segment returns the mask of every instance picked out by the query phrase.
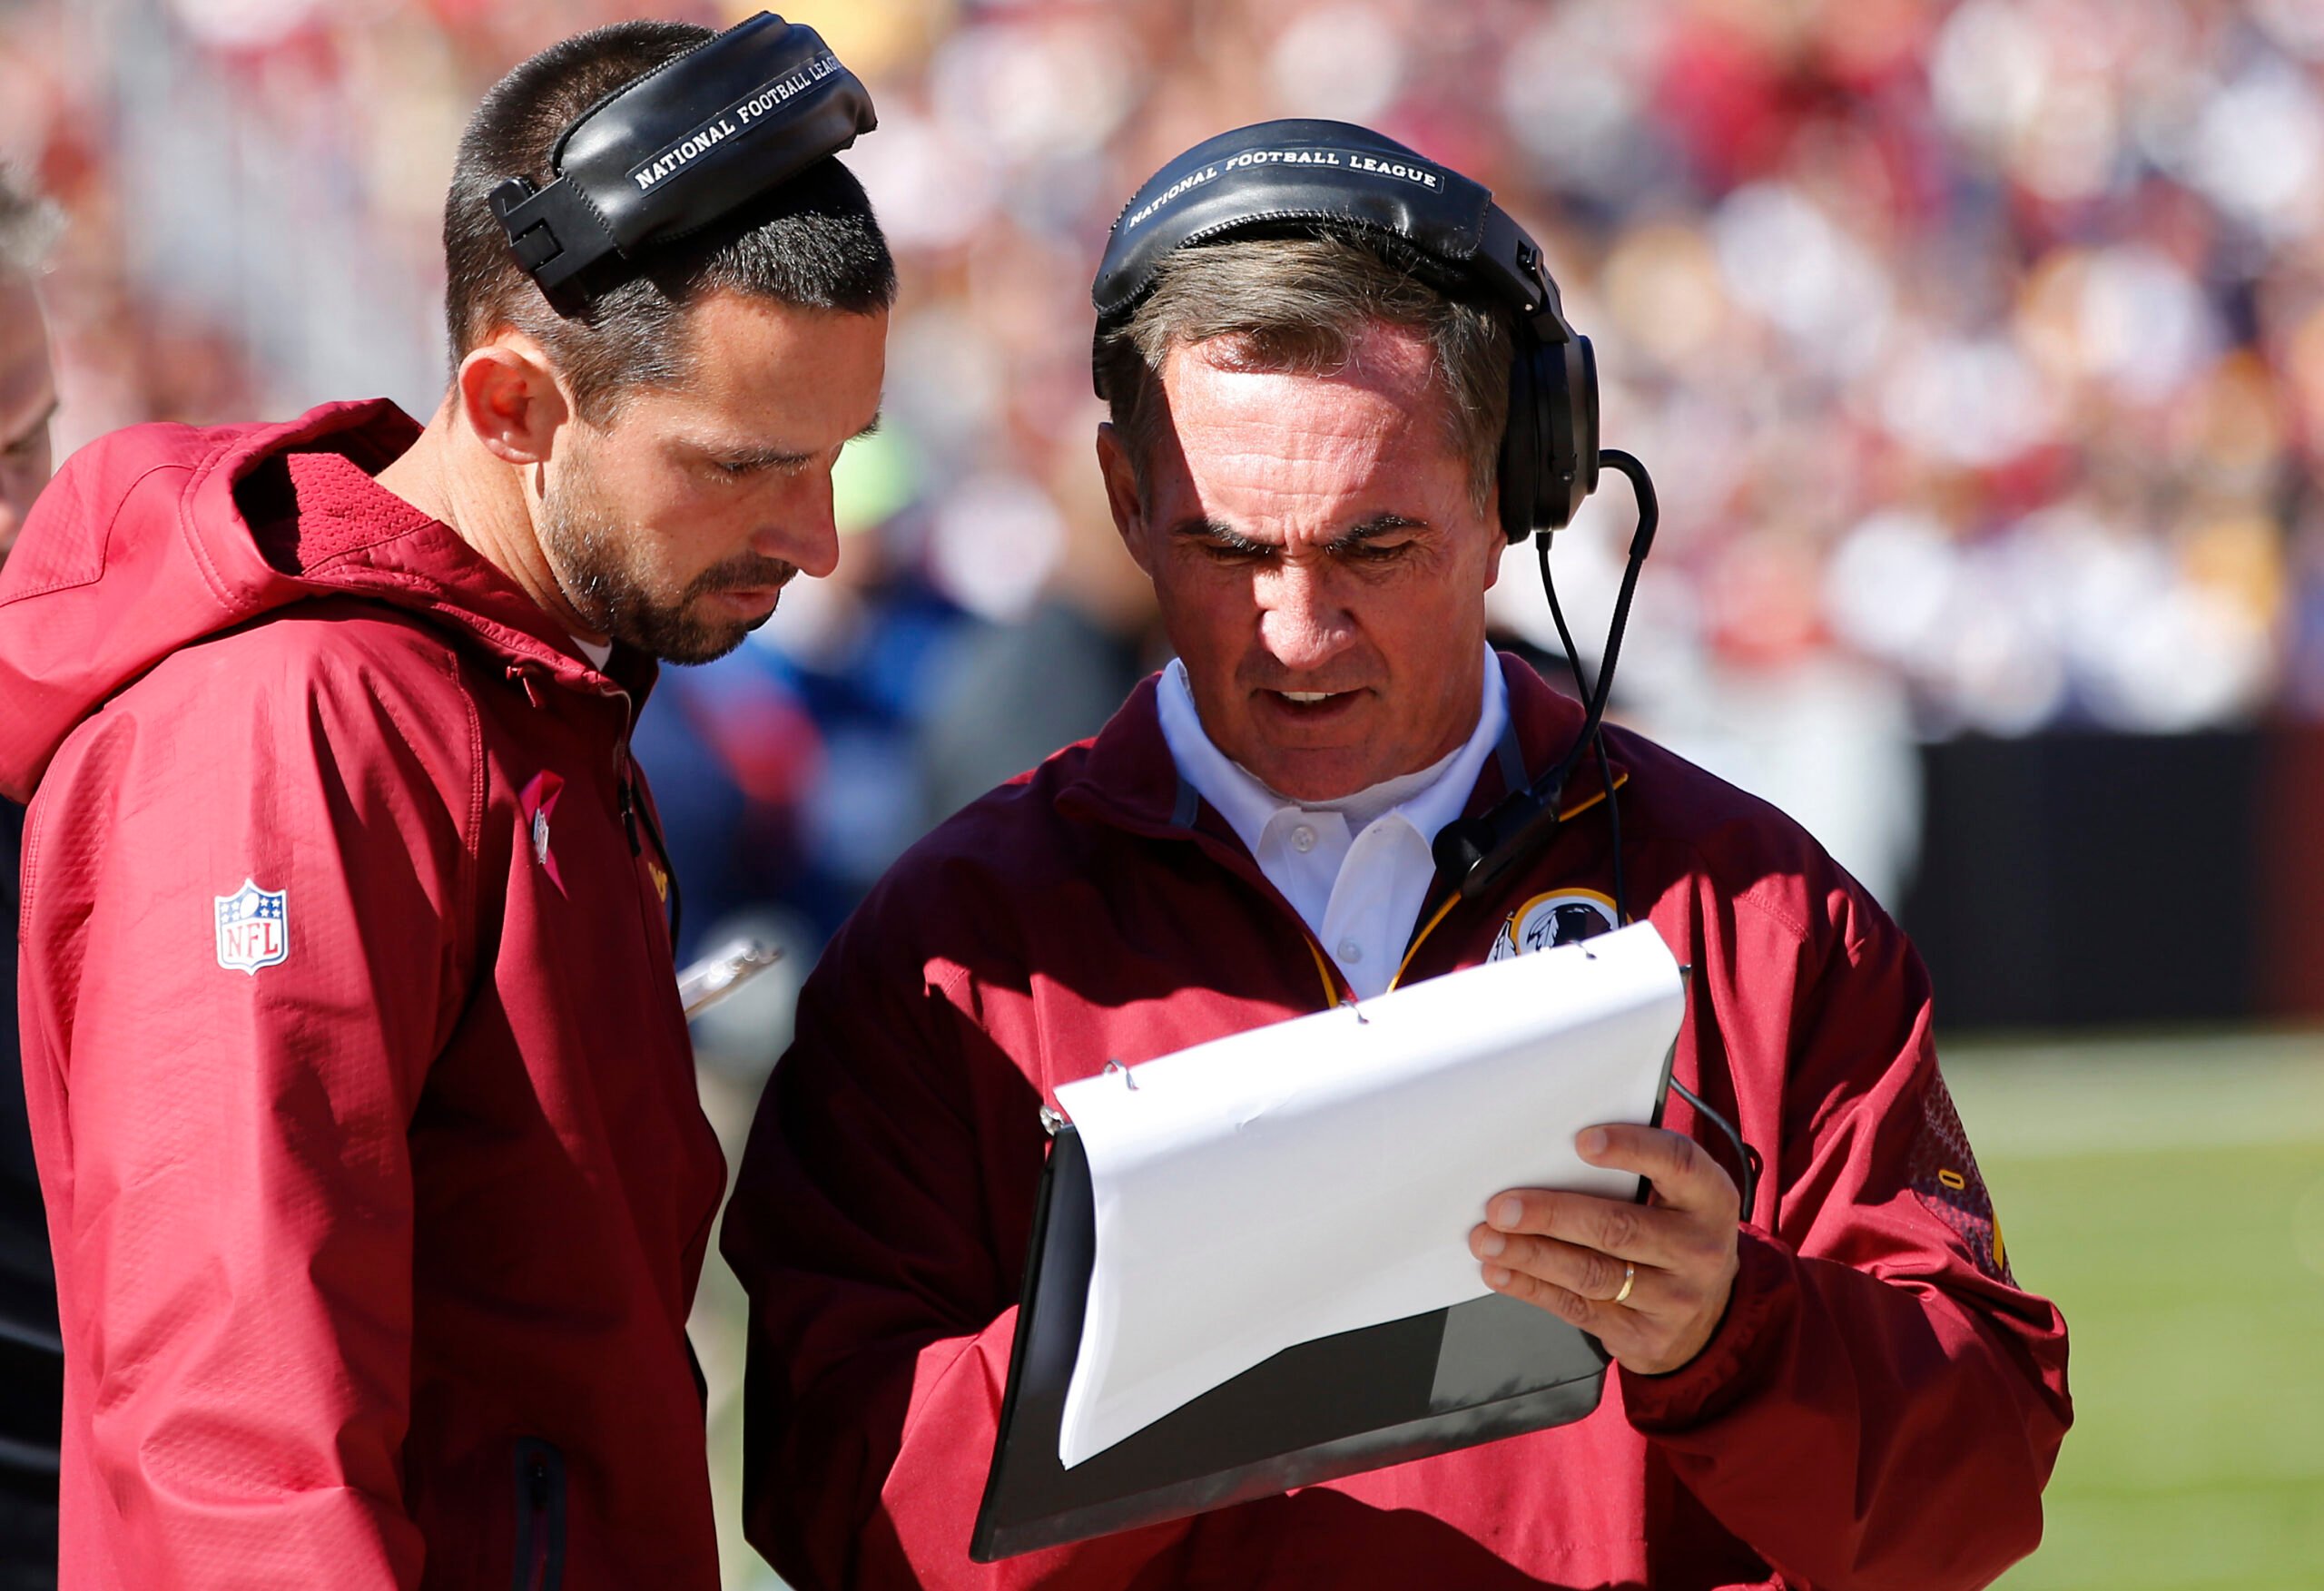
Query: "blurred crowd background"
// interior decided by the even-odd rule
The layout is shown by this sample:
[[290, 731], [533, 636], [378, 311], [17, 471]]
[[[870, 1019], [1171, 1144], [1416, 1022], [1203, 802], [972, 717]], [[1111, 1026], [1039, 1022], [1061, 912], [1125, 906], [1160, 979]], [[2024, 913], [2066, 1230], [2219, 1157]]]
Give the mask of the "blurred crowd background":
[[[2324, 508], [2311, 468], [2324, 447], [2324, 0], [802, 0], [784, 14], [814, 25], [873, 88], [882, 126], [847, 158], [872, 192], [902, 269], [884, 425], [842, 464], [841, 575], [793, 588], [777, 619], [727, 661], [670, 673], [639, 729], [686, 886], [690, 952], [746, 926], [789, 947], [787, 966], [700, 1026], [706, 1099], [730, 1140], [787, 1036], [789, 988], [864, 886], [935, 818], [1099, 722], [1162, 654], [1147, 594], [1111, 535], [1093, 461], [1088, 284], [1108, 223], [1147, 174], [1197, 138], [1269, 115], [1363, 121], [1484, 181], [1547, 246], [1571, 318], [1597, 343], [1608, 438], [1654, 468], [1666, 517], [1624, 656], [1618, 714], [1792, 810], [1892, 906], [1911, 886], [1929, 742], [2080, 731], [2159, 736], [2324, 721]], [[757, 6], [724, 0], [0, 0], [0, 157], [30, 171], [71, 218], [46, 287], [61, 368], [60, 450], [128, 422], [285, 417], [321, 399], [387, 394], [424, 416], [442, 391], [439, 212], [458, 130], [487, 85], [554, 37], [645, 11], [724, 25]], [[1555, 555], [1587, 651], [1604, 624], [1632, 506], [1611, 477]], [[733, 1449], [740, 1346], [731, 1281], [713, 1276], [698, 1331], [715, 1390], [713, 1439]], [[1492, 596], [1502, 634], [1551, 661], [1557, 645], [1524, 551]], [[735, 1543], [735, 1584], [761, 1573]]]
[[[885, 429], [849, 458], [842, 504], [851, 547], [837, 581], [804, 591], [734, 660], [674, 676], [647, 734], [703, 931], [738, 911], [776, 909], [810, 947], [929, 820], [1096, 723], [1157, 656], [1148, 599], [1113, 543], [1092, 466], [1087, 282], [1108, 222], [1143, 176], [1196, 138], [1261, 116], [1311, 113], [1368, 123], [1482, 179], [1543, 241], [1604, 372], [1606, 435], [1655, 468], [1667, 517], [1626, 660], [1620, 711], [1700, 760], [1790, 807], [1892, 904], [1909, 878], [1917, 828], [1915, 741], [2074, 726], [2166, 732], [2324, 712], [2324, 514], [2309, 469], [2324, 434], [2324, 5], [2308, 0], [818, 0], [796, 7], [873, 86], [883, 125], [848, 159], [873, 192], [903, 268]], [[286, 415], [319, 399], [384, 392], [425, 413], [442, 387], [438, 218], [457, 130], [486, 85], [548, 39], [640, 8], [611, 0], [0, 0], [0, 154], [31, 169], [73, 218], [48, 290], [59, 326], [64, 447], [125, 422]], [[1587, 637], [1600, 628], [1631, 508], [1618, 482], [1600, 493], [1558, 554]], [[1495, 615], [1511, 637], [1555, 650], [1534, 579], [1502, 583]], [[723, 25], [747, 6], [668, 0], [649, 9]]]

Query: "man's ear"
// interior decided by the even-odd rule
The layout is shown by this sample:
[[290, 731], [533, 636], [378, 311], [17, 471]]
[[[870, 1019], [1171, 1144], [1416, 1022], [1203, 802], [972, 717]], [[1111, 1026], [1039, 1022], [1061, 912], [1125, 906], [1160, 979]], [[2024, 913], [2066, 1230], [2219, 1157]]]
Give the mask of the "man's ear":
[[574, 417], [571, 403], [544, 350], [527, 336], [506, 330], [464, 355], [455, 380], [462, 417], [480, 443], [497, 458], [515, 466], [538, 466], [551, 458], [558, 430]]
[[1142, 491], [1126, 441], [1111, 423], [1101, 422], [1097, 431], [1096, 448], [1110, 512], [1118, 532], [1135, 564], [1151, 579], [1154, 572], [1151, 565]]

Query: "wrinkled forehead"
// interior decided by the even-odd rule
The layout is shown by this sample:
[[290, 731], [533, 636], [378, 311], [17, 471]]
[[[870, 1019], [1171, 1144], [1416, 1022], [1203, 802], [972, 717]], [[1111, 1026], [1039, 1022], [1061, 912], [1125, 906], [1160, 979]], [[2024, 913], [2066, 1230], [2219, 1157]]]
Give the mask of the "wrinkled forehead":
[[1177, 341], [1167, 350], [1162, 369], [1166, 383], [1174, 369], [1196, 363], [1224, 371], [1283, 374], [1380, 390], [1410, 404], [1441, 393], [1434, 346], [1424, 330], [1383, 319], [1368, 319], [1348, 327], [1260, 329]]
[[54, 400], [54, 391], [48, 339], [41, 307], [31, 279], [19, 271], [0, 270], [0, 435], [13, 436], [40, 418]]
[[1190, 461], [1205, 453], [1249, 467], [1305, 460], [1350, 467], [1462, 467], [1451, 443], [1450, 398], [1434, 372], [1433, 353], [1425, 337], [1391, 325], [1368, 327], [1350, 339], [1342, 356], [1327, 362], [1230, 335], [1173, 347], [1161, 372], [1167, 413], [1162, 418]]

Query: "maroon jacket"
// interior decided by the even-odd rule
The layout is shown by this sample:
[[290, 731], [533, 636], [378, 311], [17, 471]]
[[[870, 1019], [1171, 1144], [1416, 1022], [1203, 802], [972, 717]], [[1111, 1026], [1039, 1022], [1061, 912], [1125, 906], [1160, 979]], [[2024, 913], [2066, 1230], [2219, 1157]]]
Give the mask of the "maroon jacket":
[[[1629, 895], [1696, 973], [1675, 1072], [1768, 1155], [1728, 1316], [1698, 1360], [1666, 1378], [1619, 1373], [1584, 1421], [986, 1567], [966, 1557], [1001, 1397], [1044, 1140], [1037, 1112], [1062, 1082], [1322, 1007], [1343, 992], [1305, 929], [1217, 816], [1179, 786], [1147, 684], [1101, 733], [973, 804], [905, 857], [840, 934], [804, 990], [794, 1042], [763, 1102], [726, 1221], [724, 1246], [754, 1303], [746, 1434], [752, 1539], [801, 1587], [1411, 1587], [1814, 1586], [1932, 1591], [1984, 1584], [2039, 1540], [2041, 1492], [2069, 1417], [2061, 1317], [2010, 1282], [1992, 1211], [1935, 1063], [1925, 975], [1904, 937], [1855, 882], [1784, 817], [1638, 737], [1612, 732]], [[1406, 975], [1421, 978], [1480, 962], [1521, 908], [1551, 892], [1610, 889], [1608, 830], [1592, 775], [1556, 842], [1488, 901], [1460, 906], [1419, 937]], [[1505, 662], [1515, 741], [1482, 778], [1472, 812], [1497, 799], [1512, 757], [1538, 771], [1570, 743], [1579, 712], [1512, 659]], [[1665, 1119], [1733, 1162], [1721, 1139], [1675, 1098]]]
[[25, 849], [21, 1007], [27, 1091], [57, 1268], [68, 1370], [62, 1477], [64, 1585], [74, 1591], [221, 1587], [714, 1587], [717, 1584], [700, 1401], [683, 1331], [724, 1173], [698, 1104], [629, 725], [652, 665], [617, 657], [615, 680], [588, 667], [550, 619], [457, 537], [369, 479], [418, 434], [389, 404], [330, 405], [286, 426], [204, 431], [155, 425], [113, 435], [78, 455], [42, 497], [0, 583], [0, 793], [33, 796]]

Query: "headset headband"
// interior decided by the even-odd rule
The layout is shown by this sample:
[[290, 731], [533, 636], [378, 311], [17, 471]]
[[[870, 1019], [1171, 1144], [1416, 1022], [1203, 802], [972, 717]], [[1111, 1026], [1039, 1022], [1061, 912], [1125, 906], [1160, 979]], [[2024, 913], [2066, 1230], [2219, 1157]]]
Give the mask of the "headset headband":
[[1482, 185], [1369, 129], [1329, 120], [1280, 120], [1246, 126], [1206, 140], [1167, 163], [1139, 189], [1115, 221], [1091, 291], [1098, 321], [1092, 375], [1100, 398], [1107, 396], [1098, 351], [1150, 292], [1164, 259], [1177, 250], [1226, 239], [1353, 234], [1450, 296], [1487, 298], [1512, 309], [1517, 324], [1510, 417], [1500, 472], [1502, 526], [1509, 540], [1565, 525], [1596, 482], [1598, 468], [1596, 377], [1590, 348], [1568, 324], [1539, 246]]
[[1415, 269], [1441, 287], [1489, 293], [1531, 323], [1544, 343], [1572, 339], [1538, 246], [1479, 183], [1366, 128], [1328, 120], [1281, 120], [1247, 126], [1208, 139], [1167, 164], [1135, 194], [1114, 223], [1091, 295], [1102, 326], [1119, 324], [1144, 300], [1165, 257], [1180, 248], [1228, 237], [1309, 235], [1336, 227], [1407, 243]]
[[564, 131], [550, 155], [551, 181], [543, 188], [520, 176], [504, 182], [489, 197], [517, 256], [560, 315], [577, 315], [594, 298], [634, 278], [655, 249], [694, 233], [762, 196], [877, 126], [868, 92], [812, 29], [763, 11], [598, 102]]

